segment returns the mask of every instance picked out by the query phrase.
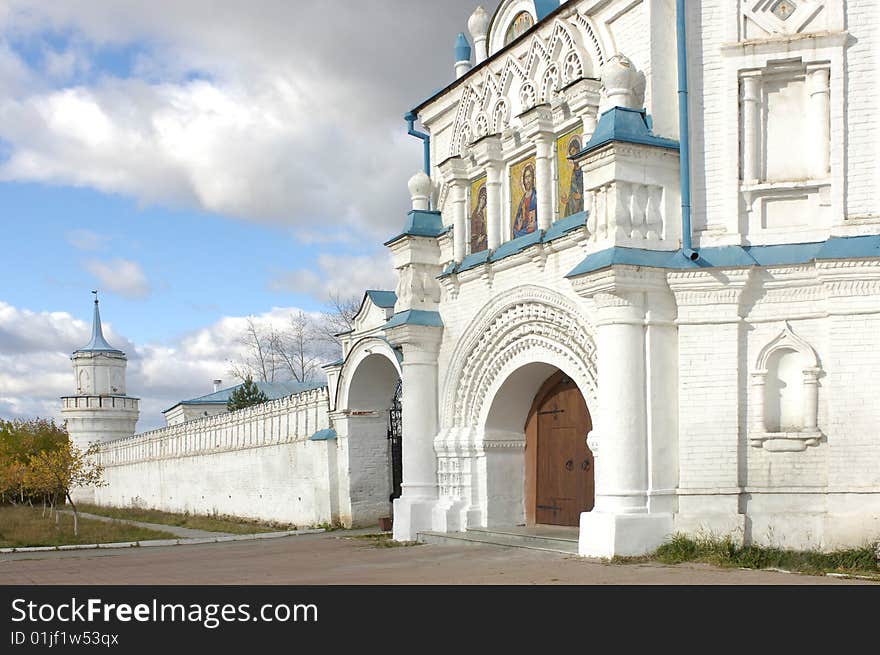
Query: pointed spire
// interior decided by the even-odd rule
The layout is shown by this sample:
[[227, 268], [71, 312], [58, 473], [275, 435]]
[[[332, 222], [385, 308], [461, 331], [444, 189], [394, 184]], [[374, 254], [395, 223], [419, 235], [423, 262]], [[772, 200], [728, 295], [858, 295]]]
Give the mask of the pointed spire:
[[74, 352], [107, 352], [120, 353], [122, 352], [112, 347], [106, 340], [103, 333], [99, 307], [98, 290], [91, 291], [95, 295], [94, 306], [94, 313], [91, 339], [87, 345]]

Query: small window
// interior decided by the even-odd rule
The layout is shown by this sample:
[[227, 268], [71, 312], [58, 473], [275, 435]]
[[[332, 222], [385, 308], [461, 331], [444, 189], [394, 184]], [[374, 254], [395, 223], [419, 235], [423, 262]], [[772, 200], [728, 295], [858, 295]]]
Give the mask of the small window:
[[534, 19], [530, 13], [526, 11], [521, 11], [514, 18], [507, 31], [505, 36], [504, 45], [507, 46], [526, 32], [534, 25]]

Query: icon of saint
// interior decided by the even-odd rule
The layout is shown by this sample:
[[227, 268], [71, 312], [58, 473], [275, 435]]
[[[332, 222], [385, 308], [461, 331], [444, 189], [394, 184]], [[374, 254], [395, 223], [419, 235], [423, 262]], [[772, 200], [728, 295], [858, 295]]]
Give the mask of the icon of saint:
[[535, 178], [535, 172], [533, 164], [529, 164], [524, 169], [522, 175], [522, 182], [523, 194], [519, 202], [518, 207], [513, 224], [513, 237], [515, 238], [529, 234], [537, 230], [537, 194], [534, 186]]
[[482, 252], [488, 248], [487, 237], [486, 217], [487, 197], [487, 187], [484, 185], [479, 188], [476, 206], [471, 215], [470, 220], [470, 253]]
[[[572, 168], [569, 188], [568, 193], [563, 195], [562, 201], [564, 205], [563, 217], [571, 216], [584, 210], [583, 181], [583, 173], [579, 165], [575, 162], [571, 162]], [[581, 141], [579, 136], [575, 135], [571, 139], [568, 144], [567, 151], [569, 159], [581, 151]]]

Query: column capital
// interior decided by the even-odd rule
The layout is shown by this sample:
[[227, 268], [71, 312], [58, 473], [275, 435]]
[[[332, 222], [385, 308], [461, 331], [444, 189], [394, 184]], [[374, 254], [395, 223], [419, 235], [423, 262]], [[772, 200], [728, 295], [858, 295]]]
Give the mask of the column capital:
[[550, 104], [546, 103], [534, 106], [522, 113], [519, 117], [523, 124], [523, 132], [529, 139], [538, 140], [552, 140], [554, 137], [554, 130], [553, 113]]
[[454, 186], [467, 184], [470, 180], [467, 162], [460, 155], [450, 157], [438, 164], [438, 168], [444, 181]]
[[582, 78], [564, 87], [562, 92], [572, 114], [580, 117], [589, 116], [597, 117], [599, 104], [601, 99], [601, 83], [598, 79]]
[[[436, 358], [442, 339], [444, 327], [440, 327], [404, 324], [390, 329], [386, 331], [386, 336], [393, 345], [402, 347], [404, 358], [403, 365], [415, 363], [436, 363]], [[424, 360], [427, 354], [429, 360]]]
[[500, 135], [496, 134], [486, 136], [471, 144], [470, 149], [478, 165], [482, 167], [495, 165], [500, 166], [503, 162], [503, 152]]

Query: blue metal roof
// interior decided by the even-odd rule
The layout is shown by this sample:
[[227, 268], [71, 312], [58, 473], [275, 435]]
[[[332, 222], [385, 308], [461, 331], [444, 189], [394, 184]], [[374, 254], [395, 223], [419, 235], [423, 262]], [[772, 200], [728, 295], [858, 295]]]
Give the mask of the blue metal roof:
[[392, 291], [378, 290], [367, 290], [365, 295], [370, 298], [374, 305], [386, 309], [390, 309], [395, 306], [397, 299], [396, 293]]
[[470, 44], [464, 33], [463, 32], [458, 34], [455, 46], [455, 52], [456, 62], [466, 61], [470, 62], [472, 52]]
[[[267, 395], [269, 401], [324, 387], [324, 383], [317, 382], [303, 383], [292, 381], [271, 383], [265, 382], [254, 382], [258, 389]], [[192, 399], [181, 401], [175, 405], [226, 404], [233, 392], [243, 385], [239, 384], [216, 392]]]
[[627, 142], [679, 150], [679, 141], [655, 136], [651, 129], [650, 122], [645, 111], [626, 108], [617, 106], [603, 113], [591, 138], [582, 151], [575, 156], [575, 159], [611, 142]]
[[330, 428], [315, 432], [309, 439], [311, 441], [328, 441], [337, 439], [337, 434], [335, 429]]
[[392, 238], [383, 245], [387, 246], [406, 236], [430, 237], [435, 238], [444, 234], [447, 230], [442, 223], [441, 213], [437, 211], [417, 210], [413, 210], [408, 213], [407, 222], [402, 233]]
[[406, 311], [396, 314], [383, 326], [383, 329], [388, 329], [404, 325], [412, 325], [432, 327], [443, 327], [443, 323], [439, 313], [435, 311], [413, 310], [406, 310]]
[[804, 264], [812, 261], [875, 258], [880, 257], [880, 234], [855, 237], [834, 237], [823, 242], [753, 246], [727, 246], [703, 248], [699, 249], [700, 259], [694, 262], [683, 256], [680, 251], [658, 251], [616, 247], [589, 255], [565, 277], [574, 277], [606, 268], [613, 265], [628, 265], [680, 270], [702, 268], [726, 268]]
[[534, 0], [534, 4], [538, 21], [541, 21], [562, 5], [565, 0]]
[[581, 212], [557, 221], [546, 231], [540, 230], [504, 243], [495, 251], [486, 250], [466, 256], [457, 266], [453, 263], [447, 266], [439, 277], [443, 277], [475, 268], [490, 261], [494, 262], [516, 254], [538, 243], [546, 243], [562, 237], [585, 224], [587, 212]]
[[103, 335], [102, 327], [99, 309], [99, 302], [96, 297], [94, 304], [93, 326], [91, 338], [87, 345], [75, 351], [74, 354], [82, 352], [102, 352], [124, 354], [119, 350], [114, 348], [108, 343]]

